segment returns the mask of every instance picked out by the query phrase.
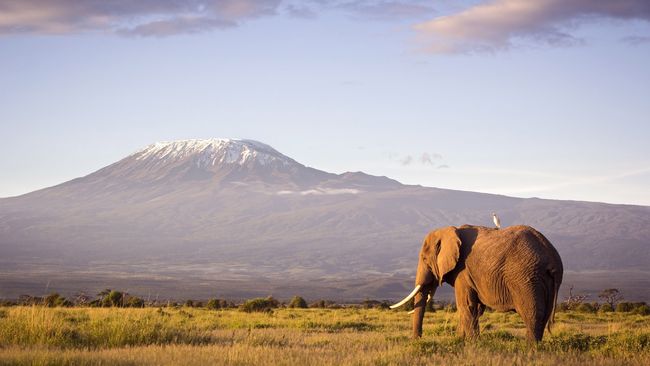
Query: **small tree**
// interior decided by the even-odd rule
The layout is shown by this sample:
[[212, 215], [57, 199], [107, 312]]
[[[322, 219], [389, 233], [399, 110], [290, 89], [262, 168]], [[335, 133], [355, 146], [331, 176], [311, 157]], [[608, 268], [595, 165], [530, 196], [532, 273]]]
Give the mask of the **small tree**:
[[212, 298], [205, 304], [206, 308], [214, 310], [220, 309], [224, 309], [232, 306], [225, 300], [224, 299]]
[[617, 303], [624, 299], [623, 298], [623, 297], [618, 289], [614, 288], [610, 288], [602, 291], [598, 296], [601, 299], [606, 303], [610, 305], [612, 308], [616, 308]]
[[257, 298], [248, 300], [241, 306], [241, 310], [245, 312], [262, 312], [271, 311], [279, 306], [279, 302], [271, 296], [265, 298]]
[[569, 310], [571, 310], [575, 309], [586, 300], [589, 296], [589, 295], [584, 294], [580, 294], [574, 295], [573, 292], [573, 286], [571, 286], [569, 290], [569, 295], [565, 301], [565, 308]]
[[604, 313], [607, 312], [613, 312], [614, 310], [614, 308], [608, 303], [606, 303], [599, 307], [598, 312]]
[[123, 306], [123, 293], [119, 291], [113, 290], [103, 298], [102, 305], [106, 307], [119, 307]]
[[310, 308], [325, 308], [327, 307], [327, 303], [325, 300], [321, 299], [322, 300], [318, 300], [310, 304], [309, 305]]
[[20, 295], [18, 302], [19, 304], [24, 305], [35, 305], [43, 303], [43, 298], [39, 297], [35, 297], [30, 295]]
[[125, 306], [129, 307], [133, 307], [142, 308], [145, 306], [145, 302], [142, 298], [135, 296], [130, 296], [130, 295], [126, 297]]
[[322, 299], [309, 304], [309, 308], [339, 308], [342, 307], [335, 302], [330, 300], [324, 300]]
[[591, 303], [582, 303], [574, 309], [576, 310], [576, 311], [584, 313], [593, 313], [595, 310]]
[[111, 293], [112, 289], [108, 288], [106, 288], [98, 293], [97, 296], [98, 298], [102, 299], [107, 296], [107, 295]]
[[89, 305], [92, 300], [90, 296], [89, 296], [84, 292], [78, 292], [75, 296], [74, 300], [74, 304], [78, 306], [84, 306]]
[[635, 314], [644, 315], [650, 315], [650, 308], [648, 305], [644, 304], [635, 308], [633, 311]]
[[290, 308], [306, 308], [308, 307], [307, 303], [304, 298], [303, 298], [299, 296], [294, 296], [291, 300], [288, 306]]
[[55, 307], [70, 306], [71, 302], [69, 301], [64, 297], [57, 293], [53, 293], [51, 294], [46, 296], [43, 300], [43, 304], [48, 307]]
[[621, 302], [617, 304], [616, 308], [616, 312], [629, 312], [633, 310], [634, 308], [632, 304], [628, 302]]

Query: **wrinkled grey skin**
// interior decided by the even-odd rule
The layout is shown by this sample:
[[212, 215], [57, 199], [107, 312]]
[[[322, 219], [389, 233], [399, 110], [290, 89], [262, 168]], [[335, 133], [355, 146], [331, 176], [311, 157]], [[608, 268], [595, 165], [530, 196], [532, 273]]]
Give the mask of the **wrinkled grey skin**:
[[499, 229], [465, 225], [461, 227], [446, 227], [432, 231], [426, 236], [420, 253], [415, 284], [422, 286], [414, 298], [413, 333], [414, 339], [421, 336], [426, 299], [429, 292], [433, 296], [438, 286], [445, 282], [454, 287], [457, 307], [460, 317], [458, 334], [470, 339], [479, 335], [479, 318], [487, 306], [497, 311], [515, 311], [521, 315], [527, 329], [527, 338], [531, 341], [541, 341], [546, 325], [550, 328], [553, 321], [556, 301], [563, 274], [563, 265], [558, 252], [542, 234], [528, 226], [516, 226]]

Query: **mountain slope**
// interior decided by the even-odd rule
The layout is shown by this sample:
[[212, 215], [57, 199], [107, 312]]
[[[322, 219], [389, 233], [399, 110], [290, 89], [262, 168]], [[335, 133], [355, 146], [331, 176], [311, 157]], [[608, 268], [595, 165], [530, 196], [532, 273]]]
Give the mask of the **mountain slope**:
[[[0, 201], [0, 296], [15, 296], [34, 288], [42, 288], [49, 278], [70, 285], [82, 275], [109, 286], [124, 282], [133, 288], [165, 287], [168, 282], [158, 283], [159, 278], [181, 282], [183, 290], [199, 296], [210, 296], [209, 289], [232, 295], [265, 294], [276, 288], [307, 290], [357, 298], [368, 296], [399, 296], [413, 274], [415, 260], [424, 234], [435, 227], [468, 223], [491, 226], [491, 212], [498, 212], [504, 225], [529, 224], [541, 230], [560, 251], [567, 271], [646, 271], [650, 262], [650, 207], [520, 198], [406, 185], [390, 179], [357, 172], [338, 175], [307, 167], [264, 144], [248, 140], [214, 139], [156, 143], [87, 176], [29, 194]], [[145, 285], [133, 285], [142, 279]]]

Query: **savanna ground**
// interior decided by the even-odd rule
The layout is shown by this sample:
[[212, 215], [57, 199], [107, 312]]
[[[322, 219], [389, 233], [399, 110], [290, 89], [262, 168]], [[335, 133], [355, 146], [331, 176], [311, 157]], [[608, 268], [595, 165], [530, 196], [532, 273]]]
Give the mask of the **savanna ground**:
[[371, 309], [277, 309], [271, 312], [247, 313], [235, 309], [217, 310], [184, 307], [140, 308], [50, 308], [39, 306], [0, 307], [0, 365], [21, 364], [50, 365], [168, 365], [172, 364], [195, 365], [371, 365], [418, 364], [452, 365], [546, 365], [565, 364], [612, 365], [650, 365], [650, 316], [627, 313], [594, 313], [562, 312], [557, 314], [553, 335], [546, 334], [543, 342], [536, 346], [529, 346], [523, 338], [525, 332], [519, 316], [514, 313], [485, 313], [481, 319], [482, 334], [477, 341], [464, 341], [454, 336], [458, 313], [442, 310], [426, 314], [422, 340], [410, 340], [410, 316], [406, 312]]

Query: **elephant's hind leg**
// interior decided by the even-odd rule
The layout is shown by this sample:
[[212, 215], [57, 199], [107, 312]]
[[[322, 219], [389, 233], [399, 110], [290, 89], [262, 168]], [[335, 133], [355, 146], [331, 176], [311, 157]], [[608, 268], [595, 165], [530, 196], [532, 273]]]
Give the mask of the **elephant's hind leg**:
[[524, 322], [526, 323], [527, 333], [527, 339], [531, 342], [535, 341], [537, 342], [541, 341], [543, 336], [545, 325], [545, 318], [546, 318], [545, 314], [535, 314], [532, 319], [525, 319]]
[[527, 330], [526, 335], [529, 342], [541, 341], [543, 336], [544, 330], [548, 316], [548, 310], [545, 302], [542, 296], [532, 296], [526, 301], [522, 301], [516, 306], [516, 310], [522, 318]]

